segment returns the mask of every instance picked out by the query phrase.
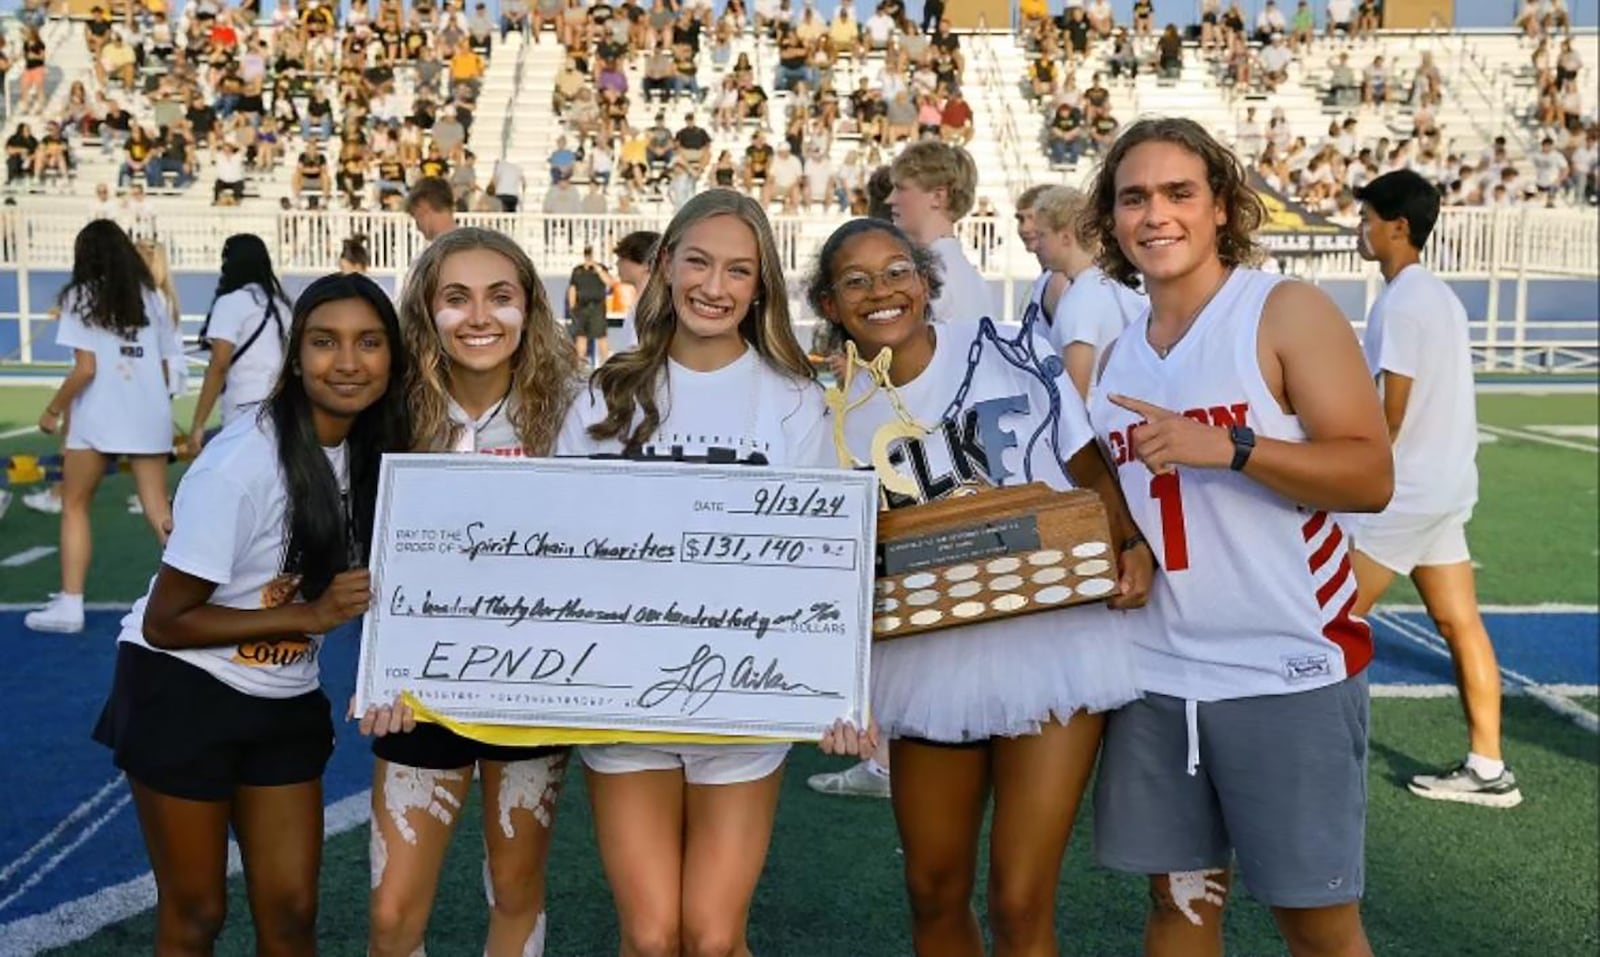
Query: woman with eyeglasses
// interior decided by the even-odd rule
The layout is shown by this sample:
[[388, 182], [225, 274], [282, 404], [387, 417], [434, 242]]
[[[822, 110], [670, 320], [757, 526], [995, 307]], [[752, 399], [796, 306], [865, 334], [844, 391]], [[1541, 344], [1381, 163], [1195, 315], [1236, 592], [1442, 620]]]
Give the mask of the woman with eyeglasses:
[[[1099, 748], [1104, 712], [1137, 697], [1129, 645], [1119, 616], [1096, 604], [1051, 613], [977, 622], [873, 645], [872, 712], [889, 742], [894, 784], [891, 799], [904, 854], [917, 954], [981, 954], [983, 942], [971, 904], [982, 825], [991, 800], [989, 923], [996, 953], [1053, 953], [1056, 890], [1068, 838]], [[1100, 562], [1112, 608], [1143, 605], [1154, 565], [1090, 429], [1083, 403], [1055, 362], [1033, 375], [1002, 358], [1000, 345], [969, 320], [934, 323], [932, 306], [944, 284], [935, 256], [890, 222], [858, 218], [838, 228], [824, 244], [806, 293], [810, 305], [866, 361], [892, 351], [883, 382], [855, 367], [845, 379], [844, 451], [855, 466], [872, 461], [887, 428], [894, 475], [884, 477], [884, 505], [891, 509], [938, 501], [966, 487], [1012, 486], [1036, 480], [1057, 489], [1088, 488], [1100, 495], [1109, 515], [1113, 541]], [[1022, 566], [1013, 599], [1060, 600], [1049, 588], [1063, 570]], [[1035, 357], [1055, 359], [1047, 342], [1030, 342]]]

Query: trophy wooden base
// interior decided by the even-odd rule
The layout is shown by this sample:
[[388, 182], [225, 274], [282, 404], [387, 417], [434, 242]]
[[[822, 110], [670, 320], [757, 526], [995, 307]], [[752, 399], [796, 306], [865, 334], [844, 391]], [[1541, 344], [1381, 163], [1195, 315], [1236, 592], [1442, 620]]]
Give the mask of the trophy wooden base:
[[975, 622], [1022, 615], [1105, 599], [1115, 591], [1117, 573], [1107, 517], [1098, 495], [1087, 490], [1056, 491], [1041, 482], [956, 496], [938, 502], [880, 513], [877, 526], [877, 574], [873, 640], [886, 640]]

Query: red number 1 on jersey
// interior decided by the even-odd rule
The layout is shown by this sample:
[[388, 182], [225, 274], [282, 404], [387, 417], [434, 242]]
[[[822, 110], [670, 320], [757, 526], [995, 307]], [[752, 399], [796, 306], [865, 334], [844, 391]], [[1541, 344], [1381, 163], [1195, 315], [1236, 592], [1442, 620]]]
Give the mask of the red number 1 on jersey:
[[1180, 478], [1176, 470], [1153, 476], [1150, 486], [1150, 496], [1159, 503], [1164, 549], [1163, 566], [1168, 573], [1185, 570], [1189, 563], [1186, 534], [1182, 506]]

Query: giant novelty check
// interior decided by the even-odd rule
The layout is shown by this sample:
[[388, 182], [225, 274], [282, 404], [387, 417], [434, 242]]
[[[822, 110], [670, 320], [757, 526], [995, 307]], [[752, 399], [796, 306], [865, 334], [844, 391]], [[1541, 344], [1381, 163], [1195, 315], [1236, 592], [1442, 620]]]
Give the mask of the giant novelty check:
[[389, 701], [403, 689], [444, 718], [491, 724], [815, 739], [838, 718], [864, 723], [869, 676], [876, 486], [872, 473], [600, 460], [498, 459], [489, 456], [403, 455], [383, 458], [371, 561], [375, 598], [363, 626], [357, 706]]

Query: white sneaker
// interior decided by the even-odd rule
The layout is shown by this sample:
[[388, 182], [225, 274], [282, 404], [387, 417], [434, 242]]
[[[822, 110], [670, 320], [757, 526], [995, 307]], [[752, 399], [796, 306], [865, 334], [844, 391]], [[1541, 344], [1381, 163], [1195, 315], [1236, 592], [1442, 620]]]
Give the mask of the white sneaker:
[[843, 771], [822, 773], [810, 776], [806, 784], [813, 790], [823, 794], [861, 797], [890, 798], [891, 776], [875, 772], [866, 761], [862, 761]]
[[84, 617], [81, 601], [70, 602], [63, 596], [56, 594], [44, 608], [28, 613], [24, 619], [25, 627], [35, 631], [61, 633], [78, 633], [84, 629]]
[[53, 493], [51, 488], [47, 486], [22, 497], [22, 502], [25, 507], [35, 511], [47, 514], [60, 514], [62, 510], [61, 499]]

